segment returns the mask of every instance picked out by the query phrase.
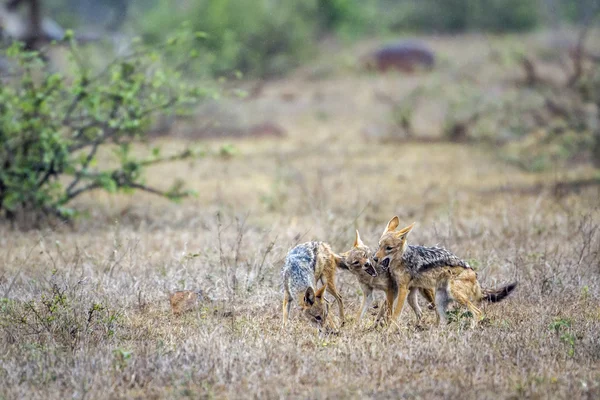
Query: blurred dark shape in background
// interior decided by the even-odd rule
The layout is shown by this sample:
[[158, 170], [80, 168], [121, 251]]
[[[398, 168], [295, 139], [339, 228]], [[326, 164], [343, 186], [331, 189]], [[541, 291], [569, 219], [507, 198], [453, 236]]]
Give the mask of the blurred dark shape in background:
[[[48, 16], [56, 14], [60, 15], [63, 8], [56, 9], [52, 7], [44, 8], [55, 2], [39, 0], [8, 0], [0, 9], [0, 27], [5, 38], [11, 40], [16, 40], [24, 42], [27, 49], [38, 49], [42, 45], [54, 41], [61, 41], [65, 35], [65, 29], [54, 19]], [[113, 0], [101, 2], [70, 0], [63, 5], [65, 10], [77, 10], [77, 14], [81, 16], [80, 31], [75, 38], [80, 42], [88, 42], [98, 40], [101, 36], [98, 32], [97, 26], [100, 22], [106, 32], [116, 31], [122, 26], [126, 19], [129, 4], [128, 0]], [[71, 29], [74, 21], [66, 21], [65, 25]]]
[[404, 72], [410, 73], [420, 68], [431, 69], [434, 67], [435, 57], [432, 50], [422, 43], [411, 41], [410, 40], [382, 46], [372, 53], [363, 58], [363, 66], [370, 70], [376, 70], [380, 72], [385, 72], [392, 69]]
[[[196, 50], [202, 53], [202, 68], [212, 75], [231, 76], [238, 71], [246, 75], [258, 77], [281, 76], [292, 68], [301, 64], [315, 54], [318, 42], [331, 37], [347, 39], [404, 33], [451, 34], [465, 32], [487, 32], [496, 33], [528, 31], [540, 27], [558, 28], [561, 24], [580, 24], [599, 7], [597, 0], [384, 0], [319, 0], [303, 2], [276, 2], [249, 0], [2, 0], [3, 6], [0, 12], [0, 25], [7, 37], [23, 41], [31, 48], [49, 41], [62, 39], [65, 29], [73, 29], [79, 41], [93, 41], [104, 38], [122, 43], [138, 35], [149, 44], [158, 44], [169, 34], [179, 29], [206, 32], [204, 44]], [[413, 52], [410, 58], [429, 65], [429, 57]], [[400, 54], [397, 49], [391, 48], [392, 59]]]

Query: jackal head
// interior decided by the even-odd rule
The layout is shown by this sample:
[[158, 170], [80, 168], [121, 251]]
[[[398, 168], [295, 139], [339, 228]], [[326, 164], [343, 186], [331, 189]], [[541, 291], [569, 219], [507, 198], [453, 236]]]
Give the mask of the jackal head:
[[342, 254], [342, 261], [345, 265], [353, 274], [358, 275], [362, 274], [363, 271], [372, 276], [378, 276], [374, 267], [371, 261], [372, 252], [370, 248], [363, 243], [360, 237], [358, 230], [356, 230], [356, 237], [352, 249]]
[[395, 230], [399, 225], [399, 218], [395, 215], [388, 223], [379, 241], [379, 247], [373, 259], [374, 263], [380, 263], [382, 268], [387, 269], [392, 261], [396, 259], [400, 259], [403, 255], [407, 246], [407, 238], [415, 223], [412, 224], [398, 231]]
[[327, 319], [329, 310], [329, 305], [324, 297], [326, 286], [323, 286], [315, 292], [312, 287], [308, 287], [305, 293], [303, 304], [301, 306], [302, 312], [311, 323], [320, 327], [324, 324]]

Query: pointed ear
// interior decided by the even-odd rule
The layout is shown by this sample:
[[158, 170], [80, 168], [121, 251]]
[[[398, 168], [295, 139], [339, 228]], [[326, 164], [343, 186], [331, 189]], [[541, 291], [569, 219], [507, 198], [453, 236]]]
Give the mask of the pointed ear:
[[356, 234], [355, 241], [353, 247], [363, 247], [365, 246], [360, 237], [359, 231], [357, 230], [356, 229]]
[[324, 285], [319, 289], [318, 289], [315, 295], [316, 298], [323, 298], [324, 293], [326, 289], [326, 285]]
[[383, 233], [384, 234], [388, 232], [393, 231], [399, 226], [399, 218], [396, 216], [394, 216], [388, 223]]
[[315, 300], [315, 293], [312, 287], [308, 287], [305, 293], [305, 295], [304, 300], [307, 305], [311, 306], [314, 304]]
[[398, 237], [407, 236], [411, 231], [416, 223], [417, 222], [413, 222], [412, 224], [402, 229], [395, 234], [397, 238]]

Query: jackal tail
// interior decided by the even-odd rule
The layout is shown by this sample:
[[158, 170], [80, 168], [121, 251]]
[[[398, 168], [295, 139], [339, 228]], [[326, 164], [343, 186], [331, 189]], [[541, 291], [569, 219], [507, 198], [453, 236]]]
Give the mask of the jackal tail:
[[497, 289], [483, 289], [482, 293], [483, 295], [481, 299], [492, 303], [498, 302], [502, 300], [508, 296], [517, 286], [517, 282], [514, 282]]

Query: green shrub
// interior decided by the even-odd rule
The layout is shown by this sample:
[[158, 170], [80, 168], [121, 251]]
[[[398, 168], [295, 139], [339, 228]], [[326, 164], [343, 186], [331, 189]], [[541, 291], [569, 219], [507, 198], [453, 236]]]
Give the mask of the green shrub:
[[[483, 1], [471, 2], [470, 6], [473, 6], [468, 23], [468, 28], [472, 30], [476, 30], [496, 32], [527, 31], [536, 27], [539, 22], [538, 4], [537, 0], [487, 0]], [[480, 7], [474, 7], [477, 3]]]
[[338, 33], [345, 37], [355, 38], [366, 33], [385, 31], [385, 26], [381, 24], [380, 16], [377, 6], [378, 0], [317, 0], [316, 7], [309, 18], [315, 18], [319, 21], [321, 33]]
[[147, 43], [154, 44], [160, 41], [165, 32], [171, 31], [183, 21], [187, 21], [190, 31], [202, 31], [207, 33], [206, 40], [202, 43], [195, 44], [195, 49], [201, 56], [210, 73], [218, 75], [231, 75], [236, 71], [258, 76], [277, 75], [298, 64], [314, 50], [313, 42], [317, 21], [304, 18], [305, 13], [303, 3], [287, 2], [270, 2], [263, 0], [213, 0], [199, 1], [178, 7], [169, 0], [158, 0], [153, 7], [141, 11], [141, 24], [138, 28]]
[[[73, 77], [51, 72], [38, 53], [24, 51], [21, 45], [15, 44], [6, 51], [7, 58], [18, 66], [13, 77], [0, 87], [0, 215], [13, 219], [19, 214], [68, 217], [74, 216], [74, 210], [68, 207], [69, 203], [83, 193], [98, 189], [110, 192], [143, 190], [176, 199], [188, 194], [177, 181], [169, 190], [162, 191], [144, 184], [143, 171], [147, 166], [162, 162], [194, 156], [190, 150], [167, 157], [161, 156], [158, 147], [145, 157], [132, 154], [132, 145], [141, 138], [154, 115], [159, 112], [173, 112], [200, 99], [206, 93], [197, 87], [181, 80], [178, 71], [161, 68], [158, 54], [137, 44], [130, 55], [116, 59], [101, 71], [97, 72], [87, 65], [74, 43], [68, 42], [74, 64]], [[178, 36], [169, 39], [163, 48], [164, 53], [174, 58], [179, 44], [198, 39]], [[113, 152], [115, 161], [113, 168], [96, 164], [99, 153]]]
[[195, 48], [199, 53], [208, 69], [213, 74], [231, 76], [236, 71], [253, 76], [269, 76], [280, 75], [310, 58], [316, 52], [317, 40], [324, 34], [340, 32], [348, 36], [355, 36], [372, 24], [377, 23], [375, 1], [343, 0], [311, 0], [299, 2], [290, 2], [262, 0], [199, 0], [178, 5], [169, 0], [157, 0], [151, 4], [138, 0], [134, 8], [138, 16], [138, 29], [147, 43], [153, 44], [159, 42], [164, 34], [180, 25], [182, 21], [188, 21], [189, 30], [207, 32], [206, 40]]

